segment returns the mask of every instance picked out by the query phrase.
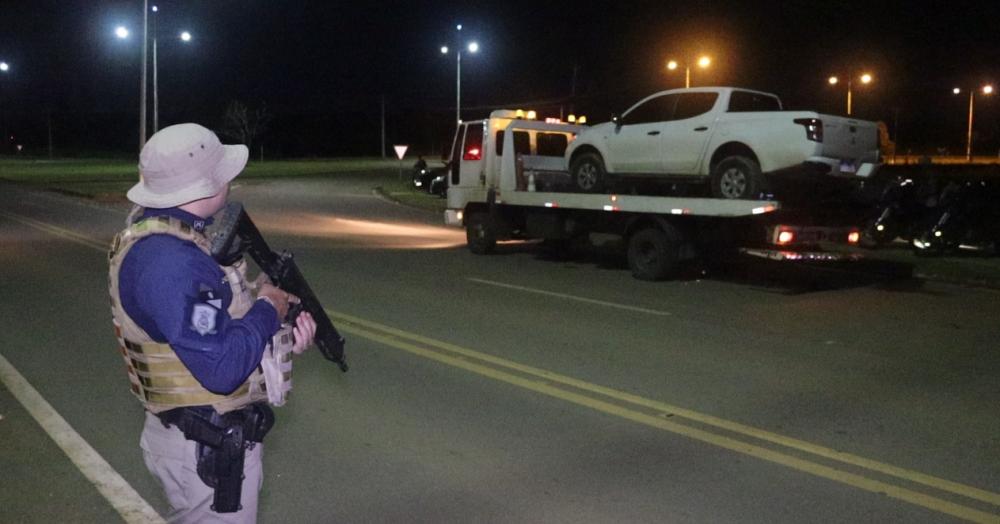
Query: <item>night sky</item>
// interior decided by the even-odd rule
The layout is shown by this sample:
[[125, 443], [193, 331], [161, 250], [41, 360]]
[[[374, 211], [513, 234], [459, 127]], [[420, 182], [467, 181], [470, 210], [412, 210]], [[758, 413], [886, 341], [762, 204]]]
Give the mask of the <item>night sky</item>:
[[[951, 87], [1000, 83], [1000, 2], [836, 2], [832, 1], [712, 2], [413, 2], [193, 1], [167, 0], [158, 3], [160, 125], [192, 120], [217, 128], [227, 102], [236, 99], [252, 107], [265, 103], [273, 119], [263, 142], [275, 156], [375, 155], [379, 153], [381, 99], [385, 96], [389, 143], [405, 143], [435, 155], [450, 138], [455, 99], [455, 56], [439, 54], [441, 44], [454, 48], [457, 22], [463, 24], [462, 41], [476, 40], [482, 48], [477, 55], [462, 54], [462, 118], [484, 117], [492, 108], [520, 106], [554, 116], [571, 108], [598, 123], [654, 91], [683, 86], [683, 72], [667, 74], [665, 60], [706, 53], [715, 60], [709, 71], [692, 70], [693, 85], [735, 85], [778, 93], [789, 107], [843, 114], [846, 94], [842, 86], [834, 89], [825, 82], [829, 75], [871, 70], [876, 81], [855, 91], [855, 117], [884, 121], [897, 132], [901, 150], [926, 151], [940, 146], [963, 153], [968, 97], [951, 95]], [[137, 141], [142, 1], [0, 0], [0, 58], [12, 67], [0, 77], [0, 120], [30, 151], [44, 152], [50, 118], [57, 153], [134, 152]], [[1000, 149], [1000, 96], [977, 98], [976, 135], [983, 154]], [[133, 36], [123, 41], [113, 35], [116, 25], [129, 26]], [[175, 37], [182, 30], [191, 31], [195, 40], [184, 45]]]

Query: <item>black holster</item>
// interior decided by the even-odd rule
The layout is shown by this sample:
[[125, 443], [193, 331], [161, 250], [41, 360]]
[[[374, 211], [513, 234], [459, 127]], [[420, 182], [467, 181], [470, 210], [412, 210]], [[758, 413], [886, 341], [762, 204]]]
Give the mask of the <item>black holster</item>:
[[165, 426], [176, 425], [187, 439], [197, 442], [197, 473], [207, 486], [214, 488], [212, 510], [218, 513], [232, 513], [240, 510], [241, 493], [245, 452], [263, 439], [274, 423], [274, 412], [266, 403], [256, 403], [220, 416], [214, 409], [203, 407], [177, 408], [158, 414]]

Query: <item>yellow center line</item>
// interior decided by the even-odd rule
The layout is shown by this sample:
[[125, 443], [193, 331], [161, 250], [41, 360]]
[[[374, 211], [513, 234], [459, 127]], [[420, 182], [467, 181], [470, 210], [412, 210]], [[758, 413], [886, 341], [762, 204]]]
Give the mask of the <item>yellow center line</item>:
[[[448, 355], [407, 342], [394, 334], [380, 334], [358, 326], [349, 321], [338, 325], [340, 331], [355, 335], [432, 360], [555, 398], [644, 425], [666, 431], [784, 466], [816, 476], [903, 501], [942, 513], [973, 522], [995, 524], [1000, 521], [1000, 516], [964, 506], [939, 498], [894, 485], [836, 469], [772, 450], [706, 431], [676, 423], [663, 418], [643, 413], [534, 380], [525, 378], [469, 361], [461, 357]], [[342, 315], [327, 311], [332, 315]]]
[[16, 214], [0, 211], [0, 216], [7, 218], [28, 226], [54, 235], [67, 240], [106, 252], [110, 249], [110, 243], [104, 243], [92, 238], [58, 226]]
[[648, 408], [768, 442], [895, 477], [994, 505], [1000, 506], [1000, 494], [898, 467], [767, 431], [632, 394], [597, 385], [548, 371], [422, 336], [339, 312], [327, 310], [331, 318], [385, 333], [403, 339], [533, 376], [552, 382], [562, 384], [624, 402]]

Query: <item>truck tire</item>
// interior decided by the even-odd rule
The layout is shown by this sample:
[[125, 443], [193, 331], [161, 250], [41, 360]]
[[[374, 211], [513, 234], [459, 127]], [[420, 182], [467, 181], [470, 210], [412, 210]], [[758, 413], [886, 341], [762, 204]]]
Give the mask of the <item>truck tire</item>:
[[749, 158], [741, 156], [731, 156], [723, 159], [716, 164], [711, 173], [711, 186], [712, 194], [714, 198], [749, 200], [757, 199], [766, 189], [763, 176], [760, 167], [757, 162]]
[[606, 180], [606, 170], [602, 159], [597, 153], [590, 152], [583, 153], [573, 160], [570, 170], [574, 186], [579, 192], [588, 193], [596, 193], [602, 191]]
[[642, 280], [662, 280], [669, 276], [676, 270], [680, 260], [681, 236], [679, 232], [669, 224], [665, 224], [663, 229], [656, 227], [650, 227], [637, 231], [629, 237], [627, 254], [628, 264], [634, 278]]
[[466, 219], [466, 224], [467, 246], [472, 253], [479, 255], [484, 255], [493, 252], [496, 245], [497, 237], [497, 232], [496, 227], [489, 213], [485, 212], [476, 212], [469, 215]]

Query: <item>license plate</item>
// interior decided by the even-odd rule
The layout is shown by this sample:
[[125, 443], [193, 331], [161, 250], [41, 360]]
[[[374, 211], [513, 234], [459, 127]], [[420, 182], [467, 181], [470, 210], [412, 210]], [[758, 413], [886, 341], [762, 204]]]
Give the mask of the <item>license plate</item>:
[[840, 165], [840, 171], [843, 173], [855, 173], [857, 169], [853, 163], [845, 161], [842, 161]]

